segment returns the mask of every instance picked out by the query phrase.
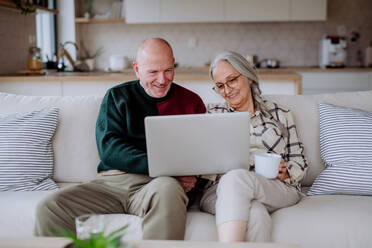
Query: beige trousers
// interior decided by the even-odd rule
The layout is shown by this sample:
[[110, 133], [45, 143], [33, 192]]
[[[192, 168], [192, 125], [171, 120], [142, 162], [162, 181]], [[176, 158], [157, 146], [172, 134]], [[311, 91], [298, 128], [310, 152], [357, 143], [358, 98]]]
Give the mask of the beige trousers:
[[104, 176], [99, 176], [93, 181], [79, 185], [70, 187], [60, 190], [46, 198], [38, 205], [36, 215], [35, 235], [40, 236], [52, 236], [64, 229], [75, 232], [75, 225], [74, 221], [75, 217], [85, 214], [107, 214], [122, 213], [131, 214], [143, 217], [142, 227], [143, 233], [143, 239], [165, 239], [182, 240], [184, 237], [188, 199], [182, 187], [178, 181], [171, 177], [165, 177], [151, 178], [145, 175], [131, 174], [120, 174], [122, 175]]
[[302, 195], [297, 189], [282, 182], [276, 179], [268, 179], [254, 172], [242, 169], [238, 169], [229, 172], [222, 177], [217, 185], [215, 185], [208, 189], [201, 200], [201, 210], [216, 214], [216, 224], [219, 225], [225, 222], [232, 221], [247, 221], [247, 229], [246, 240], [253, 242], [271, 242], [271, 220], [270, 213], [281, 208], [288, 207], [295, 204], [301, 199]]

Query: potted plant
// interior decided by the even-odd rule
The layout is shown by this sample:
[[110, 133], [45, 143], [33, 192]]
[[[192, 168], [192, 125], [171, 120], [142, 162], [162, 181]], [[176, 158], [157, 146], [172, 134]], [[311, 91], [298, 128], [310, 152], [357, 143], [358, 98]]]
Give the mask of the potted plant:
[[84, 3], [86, 8], [86, 12], [84, 14], [84, 18], [88, 19], [91, 18], [92, 13], [92, 9], [93, 3], [94, 0], [84, 0]]
[[92, 52], [87, 49], [84, 44], [85, 43], [81, 43], [81, 51], [82, 53], [80, 57], [79, 56], [79, 60], [85, 63], [88, 67], [90, 71], [93, 71], [95, 68], [95, 59], [103, 53], [103, 47], [98, 48], [95, 52]]
[[132, 248], [131, 246], [124, 244], [121, 243], [121, 239], [125, 233], [125, 228], [126, 230], [127, 226], [124, 226], [114, 231], [107, 235], [104, 234], [104, 231], [95, 234], [91, 233], [89, 239], [81, 239], [77, 237], [74, 233], [67, 231], [64, 232], [63, 236], [64, 236], [71, 239], [72, 243], [66, 247], [69, 248]]
[[29, 1], [23, 2], [25, 1], [19, 0], [12, 0], [16, 7], [17, 8], [21, 10], [21, 14], [22, 14], [26, 15], [30, 13], [34, 13], [36, 11], [31, 2]]

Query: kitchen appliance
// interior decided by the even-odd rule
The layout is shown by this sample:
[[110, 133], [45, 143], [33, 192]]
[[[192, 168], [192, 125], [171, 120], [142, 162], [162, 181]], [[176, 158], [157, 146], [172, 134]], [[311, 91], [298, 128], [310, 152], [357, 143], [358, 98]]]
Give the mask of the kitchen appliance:
[[346, 38], [342, 36], [334, 36], [326, 35], [323, 39], [319, 41], [319, 66], [322, 68], [340, 68], [345, 67], [346, 63], [347, 52], [346, 49], [347, 47]]
[[110, 61], [110, 70], [113, 71], [122, 71], [128, 67], [129, 65], [129, 60], [126, 56], [118, 55], [111, 55], [110, 58], [109, 63]]

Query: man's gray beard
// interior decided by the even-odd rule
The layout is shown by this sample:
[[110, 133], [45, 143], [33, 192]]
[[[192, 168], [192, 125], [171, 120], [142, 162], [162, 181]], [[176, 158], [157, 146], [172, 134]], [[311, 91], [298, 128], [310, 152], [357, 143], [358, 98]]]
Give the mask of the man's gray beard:
[[170, 87], [169, 87], [164, 95], [164, 96], [162, 96], [160, 97], [155, 94], [154, 93], [152, 90], [147, 88], [143, 86], [142, 82], [140, 80], [140, 84], [145, 91], [148, 95], [154, 98], [161, 98], [165, 96], [167, 95], [170, 89]]

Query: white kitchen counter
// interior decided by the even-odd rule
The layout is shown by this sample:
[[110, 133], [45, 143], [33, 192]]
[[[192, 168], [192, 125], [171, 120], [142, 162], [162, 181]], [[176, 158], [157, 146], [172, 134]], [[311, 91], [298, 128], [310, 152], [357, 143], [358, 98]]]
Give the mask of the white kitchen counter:
[[[119, 73], [96, 72], [82, 73], [71, 72], [69, 73], [52, 73], [42, 76], [26, 76], [12, 75], [0, 76], [0, 91], [17, 94], [30, 95], [50, 95], [54, 96], [65, 95], [103, 95], [107, 89], [121, 83], [137, 79], [133, 71], [129, 69]], [[176, 69], [175, 76], [175, 82], [198, 93], [205, 102], [219, 102], [224, 100], [212, 90], [213, 83], [208, 74], [208, 68], [186, 68]], [[301, 94], [302, 88], [301, 75], [291, 71], [286, 70], [282, 71], [271, 71], [265, 70], [259, 72], [260, 78], [260, 86], [264, 94]]]

